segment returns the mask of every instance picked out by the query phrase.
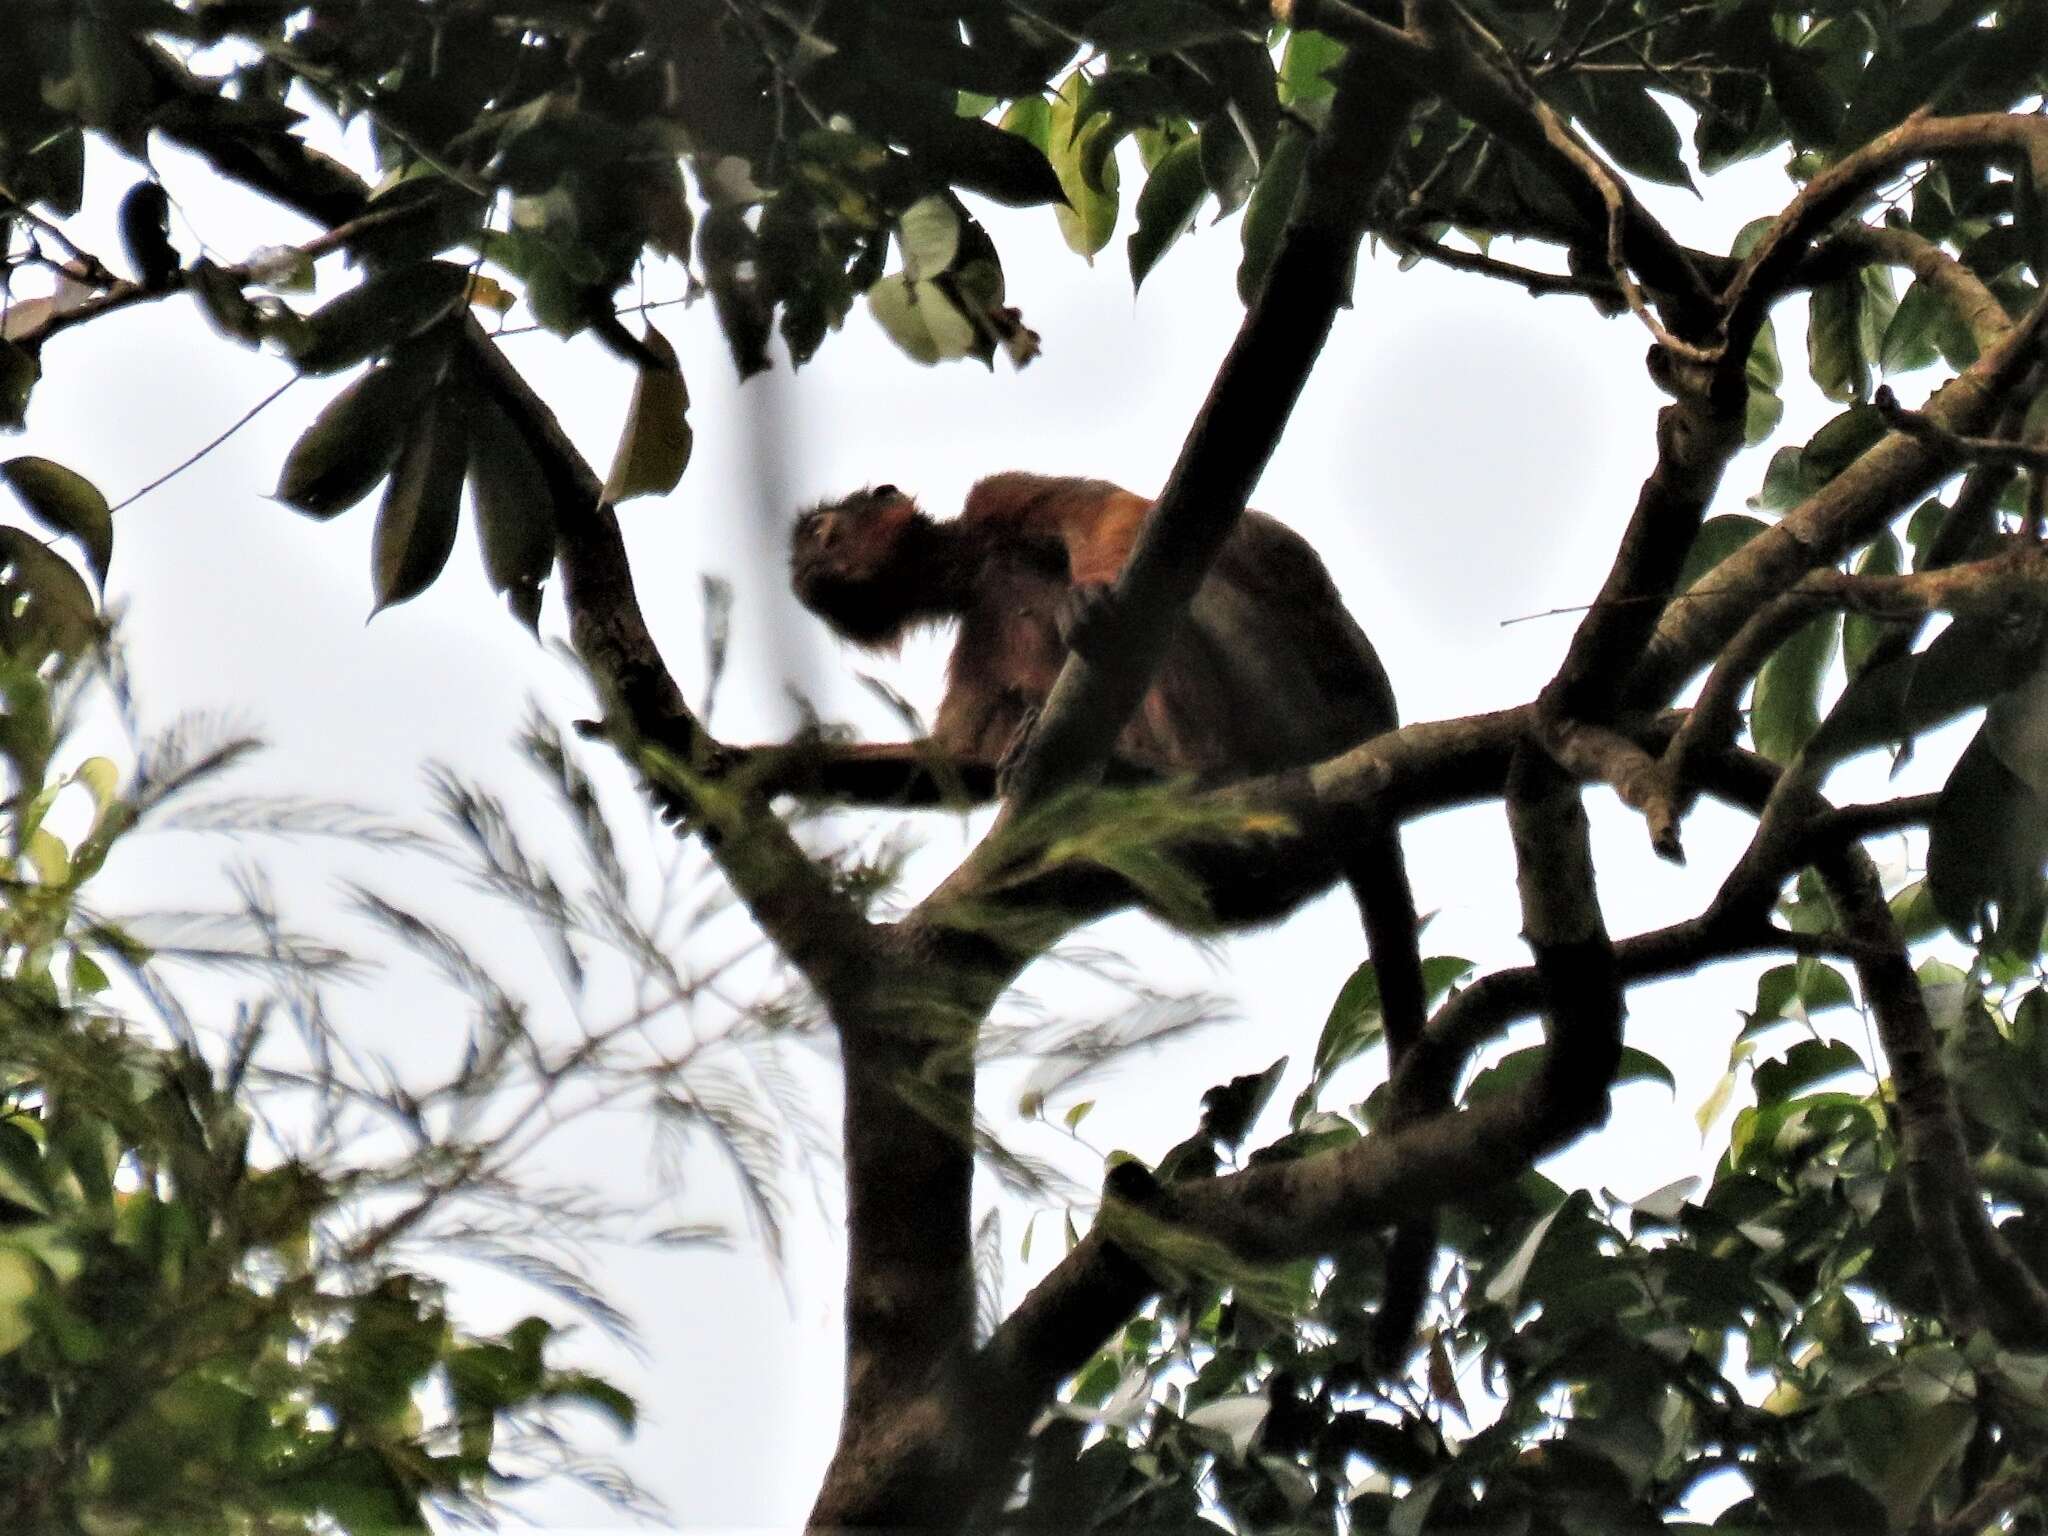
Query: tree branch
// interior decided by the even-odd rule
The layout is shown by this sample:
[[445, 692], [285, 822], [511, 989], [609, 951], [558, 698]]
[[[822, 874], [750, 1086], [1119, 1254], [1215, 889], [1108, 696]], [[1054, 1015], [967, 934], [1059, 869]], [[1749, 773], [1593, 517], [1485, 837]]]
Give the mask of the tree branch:
[[1096, 771], [1148, 688], [1174, 629], [1236, 521], [1275, 446], [1340, 307], [1349, 302], [1358, 244], [1367, 221], [1368, 203], [1401, 139], [1415, 95], [1371, 74], [1369, 49], [1356, 49], [1339, 72], [1330, 117], [1312, 151], [1302, 192], [1264, 285], [1240, 328], [1108, 603], [1101, 655], [1115, 659], [1102, 665], [1070, 653], [1011, 785], [1014, 798], [1027, 805]]
[[[1870, 448], [1819, 491], [1718, 564], [1666, 608], [1625, 690], [1626, 701], [1645, 708], [1671, 698], [1698, 667], [1719, 651], [1762, 602], [1793, 585], [1811, 568], [1832, 564], [1848, 550], [1874, 536], [1892, 516], [1934, 488], [1951, 471], [1946, 457], [1903, 433], [1892, 432]], [[2004, 406], [2007, 390], [2031, 367], [2048, 313], [2048, 304], [2037, 303], [2024, 319], [1966, 369], [1936, 391], [1923, 412], [1945, 430], [1968, 434], [1978, 430]]]

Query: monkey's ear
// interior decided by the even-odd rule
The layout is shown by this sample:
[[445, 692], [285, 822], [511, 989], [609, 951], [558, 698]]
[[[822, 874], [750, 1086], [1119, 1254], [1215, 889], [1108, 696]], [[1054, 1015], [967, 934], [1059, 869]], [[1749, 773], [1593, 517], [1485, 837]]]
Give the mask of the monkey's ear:
[[871, 495], [878, 500], [894, 499], [903, 495], [895, 484], [884, 484], [873, 488]]

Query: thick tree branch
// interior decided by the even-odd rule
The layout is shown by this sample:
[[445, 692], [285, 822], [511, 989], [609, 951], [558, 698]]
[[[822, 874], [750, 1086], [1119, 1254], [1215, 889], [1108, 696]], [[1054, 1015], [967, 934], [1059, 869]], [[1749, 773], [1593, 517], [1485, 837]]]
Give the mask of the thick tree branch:
[[1731, 351], [1744, 356], [1770, 305], [1786, 291], [1809, 248], [1836, 220], [1890, 178], [1914, 163], [1953, 154], [2001, 155], [2024, 162], [2032, 147], [2048, 135], [2048, 120], [2024, 114], [1988, 113], [1935, 117], [1921, 111], [1827, 167], [1804, 186], [1757, 241], [1724, 292]]
[[1702, 755], [1729, 746], [1739, 726], [1741, 699], [1773, 652], [1796, 631], [1824, 611], [1850, 611], [1885, 620], [1906, 621], [1937, 612], [2004, 619], [2048, 606], [2048, 550], [2018, 542], [1998, 557], [1909, 574], [1857, 575], [1830, 568], [1809, 572], [1797, 585], [1754, 613], [1717, 659], [1693, 707], [1659, 761], [1645, 814], [1654, 832], [1687, 812], [1694, 796], [1693, 767]]
[[1938, 245], [1909, 229], [1884, 226], [1851, 225], [1832, 234], [1813, 253], [1823, 261], [1840, 253], [1861, 264], [1872, 261], [1905, 268], [1942, 298], [1967, 328], [1980, 353], [1993, 346], [2011, 329], [2012, 320], [2001, 302], [1981, 278]]
[[1300, 198], [1263, 287], [1241, 326], [1108, 603], [1100, 664], [1069, 655], [1012, 784], [1013, 797], [1027, 805], [1096, 771], [1147, 690], [1173, 631], [1249, 499], [1340, 308], [1348, 304], [1369, 203], [1403, 135], [1415, 94], [1374, 75], [1368, 49], [1356, 49], [1339, 70], [1330, 116], [1312, 151]]

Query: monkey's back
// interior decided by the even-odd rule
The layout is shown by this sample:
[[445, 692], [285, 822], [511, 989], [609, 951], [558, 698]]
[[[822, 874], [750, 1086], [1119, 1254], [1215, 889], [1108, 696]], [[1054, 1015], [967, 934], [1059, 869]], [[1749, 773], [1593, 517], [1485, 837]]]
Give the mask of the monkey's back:
[[1344, 604], [1321, 558], [1300, 534], [1264, 514], [1248, 511], [1237, 521], [1171, 643], [1141, 717], [1152, 739], [1139, 749], [1170, 767], [1237, 774], [1268, 772], [1325, 759], [1398, 724], [1394, 693], [1376, 651]]
[[[1322, 760], [1398, 723], [1393, 691], [1373, 647], [1345, 607], [1320, 557], [1302, 536], [1263, 513], [1247, 512], [1239, 519], [1167, 649], [1153, 688], [1118, 740], [1119, 757], [1165, 771], [1236, 777]], [[940, 712], [941, 736], [954, 750], [999, 751], [1030, 706], [1042, 702], [1065, 656], [1058, 634], [1058, 609], [1073, 587], [1113, 580], [1126, 562], [1151, 502], [1107, 481], [1012, 472], [984, 478], [968, 496], [959, 521], [988, 530], [981, 583], [998, 598], [965, 615], [952, 679], [1003, 677], [1009, 692], [991, 699], [985, 690], [952, 687]]]

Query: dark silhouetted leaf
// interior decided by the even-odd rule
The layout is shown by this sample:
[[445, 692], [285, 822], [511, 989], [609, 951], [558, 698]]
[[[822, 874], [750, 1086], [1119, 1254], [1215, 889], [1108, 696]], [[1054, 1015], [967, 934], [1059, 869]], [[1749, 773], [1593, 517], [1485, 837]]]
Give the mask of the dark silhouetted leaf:
[[104, 495], [90, 482], [76, 472], [47, 458], [23, 456], [0, 463], [0, 475], [34, 516], [47, 527], [77, 539], [86, 551], [88, 562], [100, 582], [104, 584], [112, 556], [113, 534], [110, 507]]
[[2040, 937], [2045, 909], [2041, 871], [2048, 858], [2048, 803], [2000, 760], [1982, 729], [1963, 753], [1944, 787], [1929, 826], [1928, 885], [1936, 907], [1952, 931], [1966, 938], [1982, 925], [1986, 948], [2029, 953]]
[[475, 505], [477, 531], [486, 576], [493, 591], [511, 594], [537, 590], [553, 566], [556, 544], [556, 519], [552, 496], [542, 466], [516, 425], [488, 401], [477, 401], [469, 412], [470, 450], [468, 474]]
[[1900, 656], [1857, 674], [1808, 744], [1810, 750], [1833, 760], [1894, 742], [1908, 740], [2006, 692], [2033, 676], [2040, 663], [2041, 639], [2037, 631], [2012, 627], [1979, 617], [1952, 622], [1922, 651]]
[[292, 356], [302, 371], [318, 374], [338, 371], [398, 345], [446, 318], [462, 304], [469, 282], [467, 269], [449, 262], [427, 261], [381, 271], [306, 317], [307, 334]]
[[123, 248], [139, 282], [152, 288], [167, 285], [178, 271], [179, 259], [170, 239], [169, 198], [160, 184], [149, 179], [136, 183], [123, 198], [119, 211], [119, 226]]
[[374, 613], [416, 596], [437, 578], [452, 549], [459, 519], [460, 493], [470, 453], [465, 417], [456, 397], [445, 394], [431, 401], [404, 441], [380, 510], [373, 542]]
[[281, 470], [277, 498], [307, 515], [328, 519], [363, 499], [392, 468], [422, 406], [442, 378], [446, 352], [429, 344], [399, 350], [391, 359], [366, 371], [331, 400], [294, 444]]
[[24, 529], [0, 524], [0, 650], [33, 666], [49, 653], [77, 654], [91, 645], [98, 631], [97, 610], [89, 587], [74, 568]]
[[1624, 170], [1656, 182], [1692, 188], [1692, 181], [1683, 161], [1680, 136], [1672, 119], [1651, 93], [1637, 82], [1615, 74], [1578, 78], [1572, 96], [1572, 110], [1593, 137]]

